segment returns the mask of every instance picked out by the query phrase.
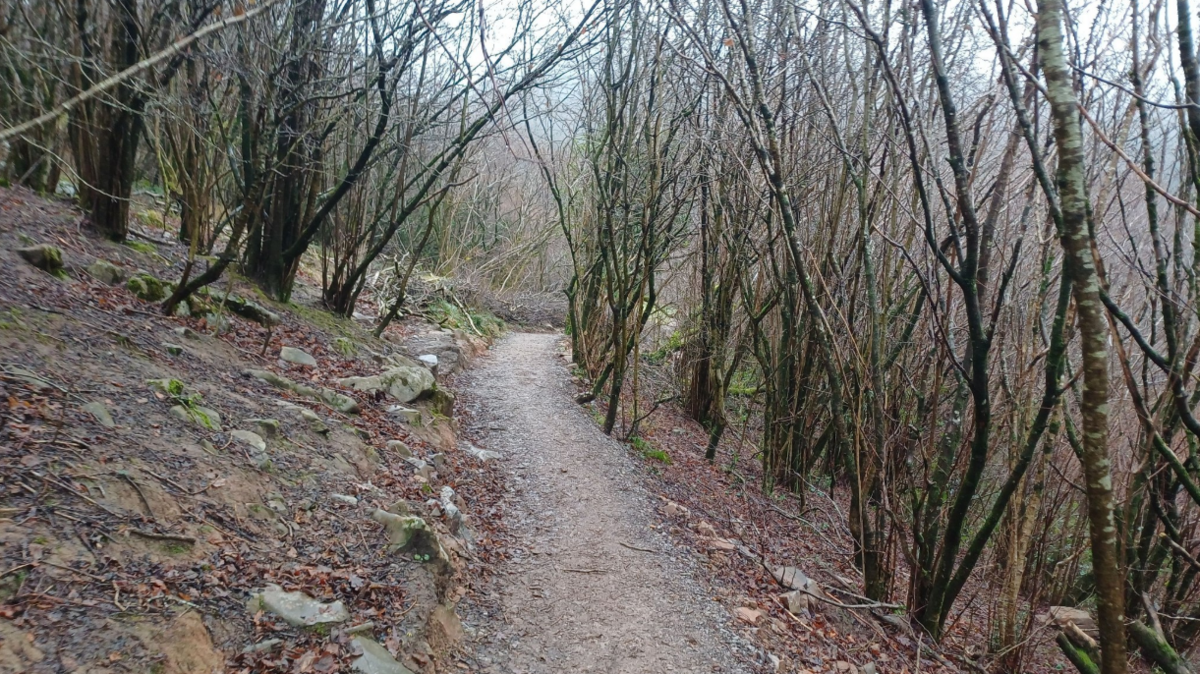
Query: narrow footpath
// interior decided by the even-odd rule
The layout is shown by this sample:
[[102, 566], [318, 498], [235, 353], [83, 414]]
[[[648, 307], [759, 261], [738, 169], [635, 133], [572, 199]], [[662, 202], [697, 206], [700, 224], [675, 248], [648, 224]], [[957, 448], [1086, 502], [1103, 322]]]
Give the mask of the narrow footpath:
[[507, 674], [598, 672], [609, 674], [751, 671], [737, 663], [751, 661], [750, 647], [727, 630], [728, 613], [707, 595], [697, 577], [694, 558], [673, 546], [657, 527], [654, 498], [644, 491], [642, 472], [619, 443], [603, 435], [586, 410], [573, 402], [568, 370], [559, 354], [558, 335], [516, 333], [497, 343], [489, 357], [469, 373], [464, 387], [475, 392], [482, 409], [476, 409], [473, 431], [482, 447], [500, 453], [510, 489], [506, 519], [515, 539], [509, 541], [512, 558], [467, 611], [466, 622], [475, 628], [474, 659], [480, 671]]

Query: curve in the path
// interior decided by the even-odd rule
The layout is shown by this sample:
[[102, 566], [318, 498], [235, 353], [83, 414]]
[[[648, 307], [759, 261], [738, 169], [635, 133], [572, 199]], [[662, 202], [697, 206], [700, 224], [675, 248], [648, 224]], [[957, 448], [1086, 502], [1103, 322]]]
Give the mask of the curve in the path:
[[486, 362], [469, 374], [466, 384], [477, 394], [485, 430], [481, 443], [500, 453], [512, 492], [508, 515], [512, 560], [498, 573], [493, 601], [467, 618], [477, 628], [475, 661], [483, 671], [510, 674], [593, 672], [620, 674], [675, 672], [740, 672], [736, 652], [744, 647], [724, 626], [727, 613], [703, 592], [684, 554], [673, 549], [667, 539], [653, 528], [655, 507], [641, 485], [640, 471], [617, 443], [605, 436], [572, 399], [568, 374], [555, 335], [517, 333], [499, 342]]

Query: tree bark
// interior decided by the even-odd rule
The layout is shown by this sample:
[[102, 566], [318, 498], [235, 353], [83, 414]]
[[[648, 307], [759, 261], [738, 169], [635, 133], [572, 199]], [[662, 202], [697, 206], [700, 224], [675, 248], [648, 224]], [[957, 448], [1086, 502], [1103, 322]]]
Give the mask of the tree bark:
[[1124, 674], [1127, 670], [1123, 580], [1119, 566], [1117, 532], [1113, 509], [1113, 490], [1108, 451], [1108, 332], [1087, 220], [1087, 193], [1085, 184], [1083, 142], [1072, 79], [1063, 51], [1061, 0], [1039, 0], [1037, 22], [1039, 46], [1051, 109], [1058, 156], [1056, 179], [1063, 219], [1061, 244], [1069, 261], [1066, 272], [1071, 275], [1077, 312], [1076, 324], [1081, 340], [1083, 387], [1081, 406], [1082, 428], [1082, 460], [1086, 482], [1089, 528], [1097, 590], [1102, 674]]

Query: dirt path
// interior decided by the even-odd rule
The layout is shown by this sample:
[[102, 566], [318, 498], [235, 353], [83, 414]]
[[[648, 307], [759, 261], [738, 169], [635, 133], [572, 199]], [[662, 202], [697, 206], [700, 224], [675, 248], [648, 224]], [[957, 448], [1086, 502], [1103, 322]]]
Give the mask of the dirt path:
[[477, 663], [482, 671], [518, 674], [573, 672], [633, 673], [739, 671], [738, 654], [748, 648], [725, 628], [726, 610], [705, 595], [685, 554], [674, 549], [664, 535], [649, 527], [657, 522], [654, 499], [643, 490], [641, 473], [620, 445], [603, 435], [584, 409], [572, 402], [568, 373], [558, 353], [557, 336], [517, 333], [504, 339], [466, 381], [481, 402], [476, 418], [484, 423], [480, 444], [502, 454], [511, 489], [508, 524], [516, 539], [512, 543], [512, 561], [500, 570], [494, 595], [467, 608], [467, 622], [476, 628]]

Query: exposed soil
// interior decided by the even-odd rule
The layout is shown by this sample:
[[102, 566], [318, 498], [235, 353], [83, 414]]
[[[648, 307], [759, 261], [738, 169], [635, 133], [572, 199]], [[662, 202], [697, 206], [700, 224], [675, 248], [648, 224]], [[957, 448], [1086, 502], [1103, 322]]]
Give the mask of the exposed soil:
[[465, 387], [476, 399], [472, 422], [480, 446], [500, 453], [508, 478], [508, 561], [499, 564], [491, 592], [475, 599], [466, 613], [466, 623], [476, 625], [477, 671], [531, 674], [543, 672], [606, 672], [617, 673], [747, 671], [746, 663], [757, 659], [753, 648], [727, 628], [728, 613], [708, 595], [694, 572], [696, 564], [687, 551], [675, 548], [657, 520], [654, 500], [643, 485], [643, 473], [617, 442], [605, 436], [571, 397], [574, 393], [555, 335], [518, 333], [508, 336], [493, 349], [493, 355], [466, 376]]

